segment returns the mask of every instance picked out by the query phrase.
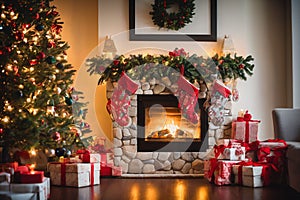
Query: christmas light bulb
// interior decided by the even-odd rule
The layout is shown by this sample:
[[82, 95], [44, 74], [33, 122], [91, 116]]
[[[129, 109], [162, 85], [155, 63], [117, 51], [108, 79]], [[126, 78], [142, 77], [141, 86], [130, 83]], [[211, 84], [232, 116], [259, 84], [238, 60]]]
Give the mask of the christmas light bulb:
[[29, 39], [25, 38], [22, 40], [26, 43], [29, 41], [27, 40]]
[[7, 108], [8, 111], [12, 111], [13, 109], [13, 107], [9, 105]]
[[29, 71], [30, 69], [30, 72], [33, 72], [34, 71], [34, 67], [30, 67]]
[[15, 14], [12, 10], [10, 13], [11, 16], [14, 16]]
[[8, 64], [6, 67], [7, 70], [12, 71], [13, 69], [12, 65]]
[[3, 12], [1, 15], [1, 18], [5, 19], [6, 17], [6, 16]]
[[10, 117], [6, 116], [1, 120], [5, 123], [8, 123], [9, 122], [9, 118]]
[[[37, 154], [35, 149], [34, 148], [30, 148], [32, 149], [28, 152], [33, 156], [36, 156]], [[34, 165], [34, 164], [33, 163], [33, 165]]]
[[22, 111], [22, 109], [17, 110], [21, 113]]
[[18, 14], [16, 15], [15, 15], [11, 18], [14, 20], [16, 20], [18, 18]]
[[31, 98], [27, 98], [26, 101], [28, 103], [32, 102], [31, 101]]
[[19, 89], [23, 89], [25, 87], [21, 84], [17, 87], [19, 87]]
[[19, 50], [17, 50], [17, 54], [20, 54], [22, 52]]

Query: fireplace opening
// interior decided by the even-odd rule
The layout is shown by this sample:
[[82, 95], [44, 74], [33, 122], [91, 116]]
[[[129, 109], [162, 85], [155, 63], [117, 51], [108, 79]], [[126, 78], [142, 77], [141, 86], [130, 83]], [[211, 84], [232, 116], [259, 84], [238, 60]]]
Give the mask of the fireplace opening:
[[199, 117], [199, 122], [194, 123], [182, 116], [182, 114], [178, 106], [178, 100], [176, 96], [172, 95], [158, 95], [138, 95], [137, 98], [138, 105], [137, 116], [137, 123], [138, 127], [137, 130], [138, 142], [137, 147], [139, 152], [149, 152], [153, 151], [172, 152], [199, 152], [208, 128], [208, 119], [207, 114], [203, 107], [203, 105], [206, 99], [199, 99], [195, 110]]

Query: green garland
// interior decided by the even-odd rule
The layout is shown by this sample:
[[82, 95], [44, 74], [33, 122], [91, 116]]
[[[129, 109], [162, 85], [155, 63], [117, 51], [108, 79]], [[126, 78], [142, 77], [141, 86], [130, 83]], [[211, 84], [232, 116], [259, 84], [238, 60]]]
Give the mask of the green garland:
[[[152, 15], [152, 22], [160, 28], [165, 28], [173, 30], [178, 30], [182, 28], [187, 24], [191, 22], [192, 22], [191, 19], [195, 13], [193, 12], [195, 8], [194, 0], [155, 0], [155, 4], [151, 4], [153, 10], [148, 14]], [[167, 12], [167, 9], [171, 7], [172, 4], [177, 4], [178, 6], [178, 12], [170, 12], [172, 13]]]
[[178, 76], [181, 68], [183, 67], [184, 71], [184, 76], [192, 83], [196, 81], [199, 82], [201, 81], [210, 82], [216, 78], [213, 75], [217, 74], [225, 83], [227, 79], [235, 79], [239, 78], [243, 80], [247, 80], [246, 75], [252, 76], [254, 65], [250, 63], [254, 60], [251, 55], [245, 57], [235, 55], [231, 58], [230, 54], [223, 56], [216, 55], [212, 57], [205, 58], [202, 56], [198, 56], [194, 53], [191, 57], [182, 49], [176, 49], [172, 52], [169, 52], [169, 55], [160, 55], [156, 56], [150, 55], [142, 56], [144, 55], [130, 55], [128, 58], [122, 55], [113, 60], [103, 58], [99, 56], [87, 59], [86, 62], [88, 69], [87, 71], [91, 74], [99, 74], [100, 78], [98, 84], [101, 84], [110, 79], [112, 81], [118, 81], [123, 70], [134, 80], [140, 80], [144, 79], [149, 80], [153, 78], [171, 77]]

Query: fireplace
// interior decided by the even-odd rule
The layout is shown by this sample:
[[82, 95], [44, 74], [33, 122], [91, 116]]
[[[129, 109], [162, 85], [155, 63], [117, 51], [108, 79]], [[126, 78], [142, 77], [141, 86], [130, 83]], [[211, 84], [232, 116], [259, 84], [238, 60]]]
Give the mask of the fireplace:
[[206, 99], [199, 99], [195, 110], [200, 118], [199, 119], [198, 123], [193, 123], [183, 117], [179, 108], [178, 107], [178, 101], [177, 97], [171, 94], [162, 94], [158, 95], [137, 95], [137, 147], [138, 152], [151, 152], [155, 151], [162, 152], [199, 152], [208, 129], [208, 119], [207, 114], [203, 107], [203, 105]]

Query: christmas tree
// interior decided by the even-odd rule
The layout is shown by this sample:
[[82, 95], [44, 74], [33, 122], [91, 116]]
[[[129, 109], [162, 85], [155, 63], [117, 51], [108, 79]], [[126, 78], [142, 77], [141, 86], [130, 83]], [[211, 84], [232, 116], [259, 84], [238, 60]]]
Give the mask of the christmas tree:
[[54, 0], [32, 0], [28, 1], [16, 0], [0, 0], [1, 11], [0, 26], [0, 65], [1, 69], [0, 73], [1, 93], [0, 110], [0, 145], [6, 149], [17, 148], [23, 150], [28, 150], [33, 148], [47, 150], [58, 148], [66, 148], [70, 150], [75, 146], [82, 145], [81, 136], [90, 130], [88, 125], [84, 120], [87, 110], [84, 108], [86, 103], [81, 103], [82, 93], [72, 88], [74, 71], [73, 66], [68, 64], [66, 51], [69, 47], [68, 44], [61, 39], [62, 23], [55, 6], [49, 4]]

